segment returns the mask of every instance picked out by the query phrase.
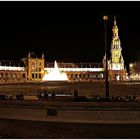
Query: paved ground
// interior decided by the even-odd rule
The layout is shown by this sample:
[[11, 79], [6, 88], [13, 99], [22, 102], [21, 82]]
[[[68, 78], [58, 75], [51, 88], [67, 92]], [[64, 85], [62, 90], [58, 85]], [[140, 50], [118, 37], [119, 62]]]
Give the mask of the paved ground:
[[48, 138], [65, 139], [69, 138], [73, 139], [73, 138], [77, 139], [77, 138], [81, 139], [83, 138], [87, 139], [92, 138], [129, 138], [133, 139], [134, 138], [140, 138], [140, 125], [132, 124], [123, 125], [119, 124], [99, 124], [82, 124], [66, 123], [62, 123], [42, 122], [26, 121], [12, 120], [0, 119], [0, 138], [13, 138], [11, 139], [20, 138], [30, 138], [34, 139], [38, 138], [39, 139], [43, 138], [47, 139]]
[[[32, 94], [37, 94], [37, 91], [42, 90], [48, 90], [46, 91], [51, 92], [54, 90], [59, 93], [63, 90], [64, 93], [74, 93], [74, 90], [77, 89], [80, 96], [81, 95], [87, 96], [92, 95], [100, 95], [104, 96], [105, 92], [105, 83], [103, 82], [74, 82], [76, 83], [68, 82], [47, 82], [45, 83], [39, 83], [21, 84], [10, 84], [0, 85], [0, 93], [11, 94], [15, 95], [16, 94], [22, 93], [26, 95], [27, 94], [34, 95]], [[131, 82], [118, 83], [114, 83], [110, 82], [109, 87], [110, 87], [109, 92], [110, 90], [110, 95], [116, 96], [129, 95], [140, 95], [140, 82], [135, 82], [131, 83]]]
[[[124, 125], [118, 124], [85, 124], [63, 123], [41, 122], [12, 120], [0, 119], [0, 138], [33, 138], [31, 139], [39, 138], [57, 138], [55, 139], [62, 138], [64, 139], [69, 138], [80, 138], [78, 139], [86, 138], [84, 139], [91, 138], [140, 138], [140, 125], [136, 124], [122, 124]], [[94, 82], [90, 82], [88, 83], [53, 83], [31, 84], [18, 84], [4, 85], [0, 85], [0, 93], [13, 94], [21, 93], [28, 94], [36, 94], [36, 91], [41, 90], [56, 90], [61, 93], [61, 90], [64, 90], [64, 93], [73, 92], [74, 89], [77, 89], [80, 95], [104, 95], [105, 87], [103, 82], [99, 82], [95, 83]], [[138, 83], [110, 83], [110, 94], [113, 95], [117, 96], [130, 95], [140, 95], [140, 84]], [[129, 106], [127, 103], [127, 106], [138, 108], [136, 106], [140, 107], [139, 106], [139, 102], [137, 105], [131, 105], [134, 103], [129, 103]], [[24, 104], [28, 105], [29, 104], [24, 102], [26, 101], [17, 101], [17, 104]], [[103, 103], [92, 103], [97, 105]], [[123, 104], [121, 103], [115, 103], [115, 106], [119, 104]], [[1, 105], [6, 104], [1, 101]], [[13, 104], [11, 100], [8, 104]], [[32, 102], [36, 107], [36, 102]], [[109, 104], [108, 102], [106, 106], [110, 106]], [[41, 102], [42, 105], [44, 105], [44, 102]], [[63, 104], [64, 105], [63, 101], [61, 104]], [[57, 104], [60, 105], [60, 103]]]

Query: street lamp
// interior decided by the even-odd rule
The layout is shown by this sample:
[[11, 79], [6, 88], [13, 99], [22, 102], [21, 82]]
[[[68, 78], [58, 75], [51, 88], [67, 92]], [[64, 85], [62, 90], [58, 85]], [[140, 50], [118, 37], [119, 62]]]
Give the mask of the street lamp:
[[107, 34], [106, 27], [108, 19], [108, 16], [104, 15], [106, 16], [103, 16], [104, 23], [105, 35], [105, 54], [106, 58], [104, 59], [106, 59], [105, 64], [106, 62], [105, 69], [106, 67], [105, 78], [105, 83], [106, 89], [105, 98], [109, 98], [109, 87], [108, 74], [108, 67], [107, 54]]

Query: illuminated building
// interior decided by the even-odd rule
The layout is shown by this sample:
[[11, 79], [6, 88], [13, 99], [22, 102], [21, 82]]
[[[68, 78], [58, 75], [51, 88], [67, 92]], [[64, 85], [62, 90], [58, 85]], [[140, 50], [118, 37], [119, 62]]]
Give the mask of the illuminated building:
[[44, 60], [45, 62], [44, 58], [44, 54], [42, 52], [42, 57], [40, 58], [32, 58], [30, 53], [29, 51], [28, 58], [25, 58], [23, 59], [25, 66], [27, 78], [25, 78], [29, 81], [41, 81], [44, 75]]
[[27, 75], [26, 70], [24, 66], [24, 63], [22, 61], [16, 62], [18, 61], [5, 61], [1, 60], [0, 63], [0, 83], [15, 82], [25, 82], [26, 80]]
[[[11, 65], [10, 66], [10, 61], [6, 61], [7, 63], [0, 61], [2, 62], [0, 68], [0, 83], [13, 82], [38, 82], [42, 81], [43, 77], [45, 73], [48, 73], [54, 69], [54, 62], [45, 62], [43, 54], [41, 58], [35, 58], [29, 53], [27, 58], [25, 58], [24, 57], [23, 62], [15, 62], [15, 64]], [[70, 63], [58, 62], [59, 70], [66, 73], [69, 80], [70, 81], [83, 81], [98, 80], [102, 80], [104, 77], [104, 69], [102, 64], [100, 63]], [[22, 63], [22, 66], [18, 66], [21, 65]]]
[[[111, 57], [109, 61], [108, 62], [109, 79], [112, 80], [125, 80], [127, 75], [127, 72], [124, 67], [124, 60], [122, 55], [122, 51], [121, 42], [119, 38], [118, 31], [118, 27], [116, 21], [116, 17], [114, 17], [114, 25], [112, 31], [113, 31], [113, 35], [111, 45]], [[106, 56], [104, 56], [103, 62], [104, 64], [104, 68], [105, 66], [105, 60]]]
[[129, 66], [129, 75], [131, 80], [140, 80], [140, 61], [136, 61], [138, 62], [130, 63]]
[[60, 71], [60, 70], [56, 61], [54, 63], [54, 69], [53, 67], [52, 71], [48, 71], [48, 68], [46, 73], [45, 71], [45, 74], [42, 80], [45, 81], [68, 81], [69, 80], [67, 74], [64, 72]]
[[[98, 80], [102, 80], [104, 76], [104, 69], [102, 64], [100, 63], [68, 63], [60, 62], [62, 63], [58, 63], [59, 69], [61, 72], [65, 72], [67, 75], [69, 80], [72, 81], [83, 81]], [[46, 66], [44, 69], [44, 71], [48, 71], [46, 72], [52, 71], [54, 66], [53, 67], [53, 63], [46, 63], [47, 68]]]
[[[10, 63], [10, 60], [6, 65], [5, 63], [1, 61], [0, 68], [0, 81], [1, 83], [8, 82], [41, 82], [45, 74], [49, 73], [54, 70], [54, 62], [45, 62], [44, 55], [44, 54], [39, 58], [33, 57], [29, 51], [28, 57], [23, 59], [23, 61], [18, 64], [14, 65]], [[105, 60], [106, 56], [105, 55], [102, 63], [70, 63], [58, 62], [59, 71], [63, 73], [63, 72], [67, 74], [69, 81], [87, 81], [100, 80], [104, 80], [105, 70]], [[112, 31], [113, 31], [113, 35], [111, 45], [111, 57], [109, 61], [108, 62], [108, 70], [109, 80], [117, 80], [121, 81], [126, 80], [127, 76], [127, 72], [125, 68], [124, 67], [124, 59], [123, 61], [121, 42], [119, 38], [118, 31], [118, 27], [116, 22], [116, 18], [114, 16], [114, 25]]]

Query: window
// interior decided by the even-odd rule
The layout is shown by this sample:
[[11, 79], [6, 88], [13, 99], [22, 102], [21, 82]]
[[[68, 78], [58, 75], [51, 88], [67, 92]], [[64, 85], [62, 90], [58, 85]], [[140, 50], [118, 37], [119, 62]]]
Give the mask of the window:
[[32, 78], [34, 79], [34, 74], [32, 74]]
[[25, 78], [25, 72], [23, 75], [23, 78]]
[[36, 73], [35, 76], [36, 79], [38, 77]]
[[39, 74], [39, 79], [41, 79], [41, 74]]

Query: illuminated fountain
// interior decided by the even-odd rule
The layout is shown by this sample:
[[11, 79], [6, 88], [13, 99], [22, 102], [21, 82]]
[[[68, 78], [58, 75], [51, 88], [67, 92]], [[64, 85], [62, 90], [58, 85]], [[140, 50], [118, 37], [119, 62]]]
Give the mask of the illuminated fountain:
[[55, 60], [54, 65], [53, 71], [52, 71], [47, 74], [45, 72], [45, 74], [42, 80], [45, 81], [68, 81], [68, 78], [66, 73], [62, 72], [60, 72], [56, 61]]

